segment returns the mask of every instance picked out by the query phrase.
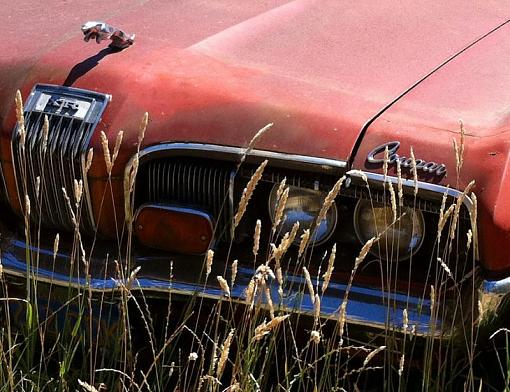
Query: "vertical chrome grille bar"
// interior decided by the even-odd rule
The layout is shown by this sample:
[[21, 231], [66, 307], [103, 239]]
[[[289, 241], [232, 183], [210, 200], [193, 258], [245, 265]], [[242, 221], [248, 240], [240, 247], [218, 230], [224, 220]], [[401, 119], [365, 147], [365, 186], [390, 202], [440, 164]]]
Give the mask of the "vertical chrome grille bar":
[[[23, 198], [26, 191], [34, 206], [31, 216], [34, 221], [41, 221], [43, 226], [70, 230], [74, 227], [70, 211], [64, 199], [62, 188], [66, 189], [74, 209], [76, 203], [74, 192], [74, 180], [83, 181], [83, 193], [81, 207], [80, 216], [80, 227], [91, 234], [95, 227], [87, 179], [83, 172], [89, 142], [111, 96], [90, 91], [65, 87], [48, 85], [36, 85], [27, 100], [25, 106], [26, 139], [25, 148], [26, 172], [19, 144], [18, 128], [13, 132], [12, 151], [19, 197]], [[49, 128], [46, 154], [43, 154], [42, 146], [44, 115], [48, 116]], [[40, 196], [38, 202], [36, 192], [37, 177], [40, 177]]]

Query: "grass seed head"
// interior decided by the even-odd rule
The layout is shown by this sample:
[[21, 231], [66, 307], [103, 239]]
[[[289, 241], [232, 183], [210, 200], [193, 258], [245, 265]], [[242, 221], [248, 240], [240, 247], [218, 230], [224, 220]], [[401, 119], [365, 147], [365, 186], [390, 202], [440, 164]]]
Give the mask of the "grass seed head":
[[248, 182], [248, 183], [243, 191], [240, 202], [239, 201], [238, 209], [234, 217], [234, 228], [236, 228], [240, 222], [246, 210], [249, 201], [258, 183], [262, 177], [263, 172], [268, 162], [267, 160], [264, 160], [259, 166]]
[[402, 207], [403, 205], [403, 182], [401, 170], [401, 162], [399, 158], [396, 162], [397, 164], [397, 186], [398, 192], [399, 206]]
[[411, 160], [411, 170], [413, 175], [414, 189], [414, 196], [416, 196], [418, 192], [418, 180], [417, 169], [417, 165], [413, 148], [412, 146], [410, 150]]
[[125, 133], [121, 130], [122, 131], [119, 131], [117, 135], [111, 162], [113, 168], [113, 164], [114, 165], [117, 158], [118, 154], [119, 153], [123, 138], [123, 133]]
[[314, 323], [317, 324], [320, 318], [321, 310], [321, 302], [320, 297], [318, 293], [316, 293], [314, 299]]
[[310, 334], [310, 339], [313, 343], [318, 344], [319, 344], [321, 340], [321, 336], [320, 332], [316, 330], [312, 330]]
[[377, 354], [386, 349], [386, 346], [381, 346], [373, 350], [368, 354], [363, 363], [363, 367], [366, 367], [368, 364]]
[[89, 173], [88, 172], [91, 166], [93, 158], [93, 151], [94, 151], [92, 147], [88, 150], [86, 161], [85, 164], [85, 173]]
[[218, 379], [221, 378], [227, 362], [231, 345], [234, 335], [235, 329], [231, 329], [223, 344], [222, 349], [218, 363], [216, 374]]
[[365, 258], [369, 252], [373, 244], [377, 239], [377, 237], [373, 237], [364, 244], [358, 256], [356, 257], [355, 262], [354, 270], [356, 270]]
[[273, 231], [277, 230], [276, 229], [279, 225], [283, 216], [283, 215], [288, 198], [290, 188], [288, 186], [283, 192], [277, 204], [273, 226]]
[[58, 252], [59, 246], [59, 233], [57, 233], [54, 240], [53, 253], [53, 258], [55, 259]]
[[273, 125], [273, 123], [269, 123], [258, 131], [253, 137], [250, 141], [244, 153], [244, 157], [247, 155], [249, 155], [251, 151], [255, 146], [259, 140]]
[[230, 297], [230, 289], [228, 284], [226, 280], [221, 276], [217, 276], [217, 279], [220, 286], [222, 290], [223, 290], [227, 297]]
[[307, 285], [311, 300], [312, 303], [315, 304], [315, 295], [314, 288], [312, 283], [310, 274], [307, 268], [303, 266], [303, 274], [305, 279], [306, 285]]
[[336, 198], [344, 181], [346, 177], [342, 176], [335, 184], [326, 197], [317, 218], [316, 222], [317, 228], [324, 219], [325, 218], [328, 211], [331, 206]]
[[298, 258], [301, 257], [305, 250], [308, 244], [310, 236], [310, 229], [305, 229], [302, 234], [298, 252]]
[[108, 174], [111, 175], [112, 167], [112, 162], [109, 148], [108, 139], [104, 131], [101, 131], [100, 135], [101, 139], [101, 143], [103, 151], [104, 158], [107, 171]]
[[264, 336], [268, 334], [274, 330], [285, 320], [290, 316], [288, 315], [284, 315], [282, 316], [278, 316], [273, 318], [270, 322], [266, 323], [265, 321], [261, 324], [255, 328], [253, 340], [256, 341], [260, 341]]
[[255, 258], [257, 257], [259, 249], [260, 244], [261, 226], [261, 220], [259, 219], [257, 219], [254, 232], [254, 237], [253, 254]]
[[237, 277], [238, 265], [238, 260], [234, 260], [231, 267], [231, 288], [233, 288], [235, 283], [236, 275]]
[[210, 248], [207, 252], [206, 259], [206, 280], [207, 278], [211, 272], [214, 255], [214, 251], [211, 249]]
[[328, 264], [327, 269], [324, 274], [323, 277], [322, 289], [322, 293], [323, 295], [328, 286], [334, 269], [334, 265], [336, 256], [336, 243], [335, 243], [332, 248], [328, 261]]

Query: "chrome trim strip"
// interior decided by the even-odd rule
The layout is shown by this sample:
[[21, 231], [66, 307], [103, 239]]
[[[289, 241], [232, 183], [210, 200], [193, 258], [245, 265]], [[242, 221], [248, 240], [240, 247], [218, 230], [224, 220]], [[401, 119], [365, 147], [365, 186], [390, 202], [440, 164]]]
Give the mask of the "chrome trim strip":
[[[139, 157], [141, 161], [151, 155], [167, 151], [195, 151], [221, 155], [229, 155], [233, 158], [240, 158], [246, 152], [246, 148], [210, 144], [194, 143], [185, 143], [178, 142], [174, 143], [166, 143], [150, 146], [140, 151]], [[347, 167], [347, 162], [339, 160], [301, 155], [283, 153], [271, 151], [252, 149], [246, 157], [253, 157], [277, 161], [293, 162], [298, 163], [328, 171], [338, 169], [343, 169]]]
[[[430, 192], [442, 197], [446, 193], [447, 195], [457, 199], [463, 194], [463, 192], [449, 187], [421, 181], [417, 181], [417, 186], [419, 191], [425, 191]], [[363, 175], [365, 175], [369, 182], [383, 184], [385, 180], [385, 176], [382, 174], [360, 171], [362, 170], [351, 170], [346, 173], [346, 175], [362, 180]], [[414, 180], [406, 179], [402, 179], [403, 187], [407, 188], [407, 190], [414, 189], [415, 185]], [[471, 198], [467, 195], [465, 195], [464, 202], [469, 212], [471, 212], [473, 205]], [[386, 176], [386, 181], [390, 181], [393, 185], [398, 183], [398, 178], [394, 176]]]
[[499, 280], [484, 280], [482, 285], [482, 289], [485, 294], [505, 295], [510, 293], [510, 277]]
[[[229, 159], [235, 162], [239, 160], [246, 153], [246, 148], [200, 143], [192, 143], [177, 142], [173, 143], [164, 143], [147, 147], [141, 150], [138, 154], [140, 164], [145, 160], [176, 155], [184, 151], [188, 157], [191, 153], [202, 157], [206, 154]], [[251, 157], [261, 160], [264, 159], [272, 160], [271, 164], [277, 167], [284, 163], [292, 162], [295, 169], [303, 168], [313, 169], [316, 171], [330, 172], [334, 173], [343, 171], [347, 166], [347, 162], [339, 160], [276, 152], [264, 150], [253, 149], [249, 153], [246, 160]], [[135, 156], [132, 156], [125, 167], [124, 174], [124, 181], [128, 181], [131, 169]], [[233, 209], [233, 195], [230, 194], [233, 189], [229, 189], [229, 202], [230, 202]], [[127, 208], [131, 207], [125, 204]]]

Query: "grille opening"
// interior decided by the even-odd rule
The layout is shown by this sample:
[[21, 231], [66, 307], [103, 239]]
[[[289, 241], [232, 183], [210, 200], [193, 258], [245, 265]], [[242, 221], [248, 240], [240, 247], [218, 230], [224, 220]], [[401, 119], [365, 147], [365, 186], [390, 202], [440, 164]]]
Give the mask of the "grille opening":
[[[230, 181], [235, 171], [235, 163], [186, 157], [169, 157], [155, 159], [142, 163], [137, 181], [135, 208], [144, 203], [178, 203], [207, 211], [212, 214], [218, 223], [217, 233], [225, 241], [230, 241], [230, 221], [237, 208], [242, 191], [257, 166], [244, 163], [234, 179], [232, 200], [229, 194]], [[267, 261], [271, 223], [268, 208], [268, 198], [273, 186], [286, 177], [288, 185], [292, 185], [329, 191], [338, 177], [312, 173], [302, 173], [268, 166], [251, 199], [247, 210], [236, 231], [232, 249], [241, 259], [252, 260], [253, 233], [256, 220], [261, 219], [263, 226], [258, 264]], [[410, 195], [405, 198], [404, 204], [422, 211], [425, 221], [425, 238], [421, 248], [412, 256], [412, 261], [404, 260], [391, 267], [373, 255], [367, 256], [357, 274], [381, 282], [383, 277], [391, 273], [393, 278], [406, 284], [410, 277], [413, 284], [424, 284], [428, 276], [436, 276], [440, 271], [441, 266], [437, 261], [437, 254], [442, 255], [444, 251], [444, 242], [438, 251], [436, 244], [438, 217], [441, 201], [424, 200]], [[349, 274], [362, 246], [354, 230], [353, 217], [355, 206], [360, 198], [371, 199], [375, 202], [389, 203], [389, 192], [372, 187], [369, 193], [365, 186], [343, 187], [336, 201], [339, 223], [330, 239], [320, 246], [314, 246], [310, 262], [310, 270], [317, 272], [322, 262], [322, 271], [327, 260], [322, 260], [325, 251], [329, 252], [333, 243], [337, 243], [336, 271], [341, 274]], [[463, 207], [457, 234], [458, 245], [453, 246], [448, 260], [455, 262], [449, 266], [456, 279], [460, 279], [467, 274], [471, 264], [463, 246], [469, 226], [468, 212]], [[291, 247], [287, 255], [288, 268], [292, 269], [297, 257], [297, 247]], [[272, 238], [272, 242], [279, 243], [280, 238]], [[222, 245], [216, 250], [220, 255]]]
[[234, 172], [233, 164], [202, 159], [182, 157], [173, 157], [149, 161], [141, 166], [138, 174], [135, 198], [135, 210], [143, 203], [165, 203], [195, 208], [207, 213], [211, 216], [216, 227], [216, 238], [230, 240], [230, 227], [233, 207], [230, 193], [229, 191]]

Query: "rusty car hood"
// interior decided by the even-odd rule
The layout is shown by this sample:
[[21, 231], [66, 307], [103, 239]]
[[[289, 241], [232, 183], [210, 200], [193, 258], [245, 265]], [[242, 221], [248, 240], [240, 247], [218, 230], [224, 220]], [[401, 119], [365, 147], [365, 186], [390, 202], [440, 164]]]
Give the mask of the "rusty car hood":
[[[176, 140], [239, 146], [245, 146], [258, 129], [270, 122], [276, 124], [257, 146], [261, 149], [344, 160], [348, 160], [363, 125], [383, 107], [409, 86], [447, 58], [461, 50], [502, 21], [504, 13], [501, 6], [489, 3], [470, 5], [457, 1], [434, 4], [403, 3], [398, 8], [373, 2], [297, 1], [256, 1], [240, 4], [229, 1], [129, 1], [88, 3], [76, 1], [60, 2], [50, 0], [42, 6], [26, 1], [8, 7], [4, 37], [0, 45], [0, 110], [4, 135], [8, 135], [14, 123], [12, 105], [15, 90], [21, 88], [25, 97], [35, 83], [63, 84], [112, 94], [113, 99], [99, 128], [110, 134], [124, 128], [127, 142], [123, 160], [127, 160], [133, 152], [126, 148], [134, 143], [138, 122], [146, 110], [153, 119], [145, 141], [147, 145]], [[136, 44], [117, 54], [104, 47], [82, 41], [80, 26], [84, 21], [102, 19], [137, 35]], [[99, 145], [98, 131], [91, 144]]]

